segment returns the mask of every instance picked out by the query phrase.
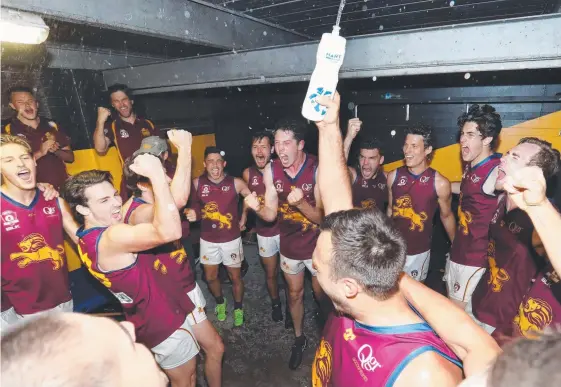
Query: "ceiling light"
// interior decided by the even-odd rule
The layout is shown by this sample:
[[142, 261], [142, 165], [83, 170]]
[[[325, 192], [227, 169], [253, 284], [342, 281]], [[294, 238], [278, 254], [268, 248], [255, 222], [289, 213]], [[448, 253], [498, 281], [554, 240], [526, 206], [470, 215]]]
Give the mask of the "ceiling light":
[[36, 15], [9, 9], [1, 8], [0, 33], [0, 41], [25, 44], [39, 44], [44, 42], [47, 38], [49, 34], [49, 28], [45, 23], [42, 18]]

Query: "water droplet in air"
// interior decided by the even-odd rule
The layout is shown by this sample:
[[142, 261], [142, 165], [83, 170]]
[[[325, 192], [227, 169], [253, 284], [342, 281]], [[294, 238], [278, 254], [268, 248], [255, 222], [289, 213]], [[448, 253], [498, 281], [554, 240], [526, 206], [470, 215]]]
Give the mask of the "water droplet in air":
[[190, 12], [186, 10], [184, 13], [185, 18], [190, 18]]
[[381, 31], [384, 29], [383, 25], [380, 25], [379, 28], [380, 32]]
[[394, 130], [393, 129], [390, 133], [392, 137], [396, 135], [396, 131]]
[[465, 73], [464, 77], [466, 80], [470, 79], [471, 75], [470, 73]]
[[260, 78], [262, 81], [265, 81], [265, 76], [261, 75]]
[[455, 5], [455, 1], [453, 0], [451, 2], [450, 0], [449, 6], [452, 7]]
[[372, 81], [377, 81], [377, 77], [375, 76], [373, 76], [372, 79]]
[[267, 31], [263, 31], [263, 36], [267, 36]]

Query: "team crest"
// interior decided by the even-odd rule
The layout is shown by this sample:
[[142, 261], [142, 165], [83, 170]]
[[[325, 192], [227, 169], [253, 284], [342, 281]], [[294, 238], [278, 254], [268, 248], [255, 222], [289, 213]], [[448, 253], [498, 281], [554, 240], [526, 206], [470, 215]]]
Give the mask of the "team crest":
[[232, 260], [236, 260], [237, 259], [237, 255], [236, 253], [232, 253], [230, 257], [231, 257]]
[[254, 176], [252, 180], [252, 181], [251, 185], [254, 186], [258, 186], [259, 184], [259, 182], [257, 176]]
[[120, 137], [123, 138], [129, 138], [129, 134], [126, 130], [122, 129], [120, 129], [119, 132]]
[[65, 253], [62, 243], [54, 248], [49, 246], [42, 235], [37, 233], [32, 233], [19, 242], [18, 246], [22, 251], [10, 254], [10, 261], [18, 261], [17, 264], [19, 268], [25, 268], [31, 264], [35, 263], [48, 262], [52, 264], [54, 270], [58, 270], [64, 266], [65, 258]]
[[17, 217], [17, 213], [8, 209], [1, 214], [3, 225], [5, 227], [6, 231], [9, 231], [20, 228], [19, 221]]
[[457, 293], [460, 289], [460, 284], [457, 282], [455, 282], [453, 288], [455, 293]]
[[399, 179], [399, 181], [397, 185], [399, 186], [403, 186], [407, 184], [407, 177], [405, 176], [401, 176]]
[[274, 184], [277, 191], [278, 192], [283, 192], [284, 189], [282, 181], [279, 180], [274, 183], [276, 184]]
[[418, 272], [417, 270], [413, 270], [412, 272], [411, 270], [411, 275], [414, 279], [415, 278], [418, 276]]
[[287, 220], [292, 222], [301, 224], [302, 228], [302, 232], [306, 232], [309, 228], [317, 228], [317, 225], [313, 223], [304, 216], [301, 212], [297, 210], [293, 210], [289, 204], [285, 203], [280, 207], [279, 206], [279, 211], [283, 219]]
[[501, 292], [503, 287], [503, 283], [510, 280], [510, 277], [506, 270], [497, 266], [496, 259], [490, 256], [488, 258], [489, 265], [490, 277], [487, 284], [491, 285], [491, 290], [496, 293]]
[[201, 192], [202, 196], [208, 196], [210, 192], [210, 187], [206, 184], [202, 186]]
[[368, 181], [366, 180], [362, 180], [362, 188], [368, 188], [369, 184], [368, 186]]

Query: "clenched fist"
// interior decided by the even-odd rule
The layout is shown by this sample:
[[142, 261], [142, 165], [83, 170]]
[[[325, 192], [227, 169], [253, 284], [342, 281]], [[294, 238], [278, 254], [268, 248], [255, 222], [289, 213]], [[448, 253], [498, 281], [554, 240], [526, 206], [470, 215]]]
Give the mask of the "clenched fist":
[[253, 193], [245, 197], [244, 201], [245, 201], [247, 207], [253, 210], [253, 211], [257, 212], [261, 209], [261, 205], [258, 197], [255, 191]]
[[187, 150], [191, 150], [192, 140], [192, 135], [189, 131], [172, 129], [167, 132], [167, 135], [171, 143], [178, 149], [183, 148]]
[[347, 137], [351, 139], [355, 139], [361, 129], [362, 123], [362, 121], [358, 118], [353, 118], [348, 121], [348, 124], [346, 137]]
[[187, 208], [184, 211], [184, 213], [186, 217], [189, 222], [195, 222], [197, 219], [196, 213], [193, 209]]
[[292, 206], [297, 206], [303, 202], [304, 196], [303, 191], [299, 188], [294, 188], [290, 193], [287, 198], [288, 203]]

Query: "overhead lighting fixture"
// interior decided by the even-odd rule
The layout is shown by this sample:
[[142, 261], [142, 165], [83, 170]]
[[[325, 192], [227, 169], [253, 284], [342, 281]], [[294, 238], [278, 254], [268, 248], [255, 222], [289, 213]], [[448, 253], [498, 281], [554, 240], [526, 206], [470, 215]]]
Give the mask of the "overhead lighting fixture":
[[40, 16], [20, 11], [2, 8], [1, 10], [0, 31], [0, 40], [4, 42], [8, 42], [24, 44], [39, 44], [44, 42], [47, 38], [49, 34], [49, 28]]

